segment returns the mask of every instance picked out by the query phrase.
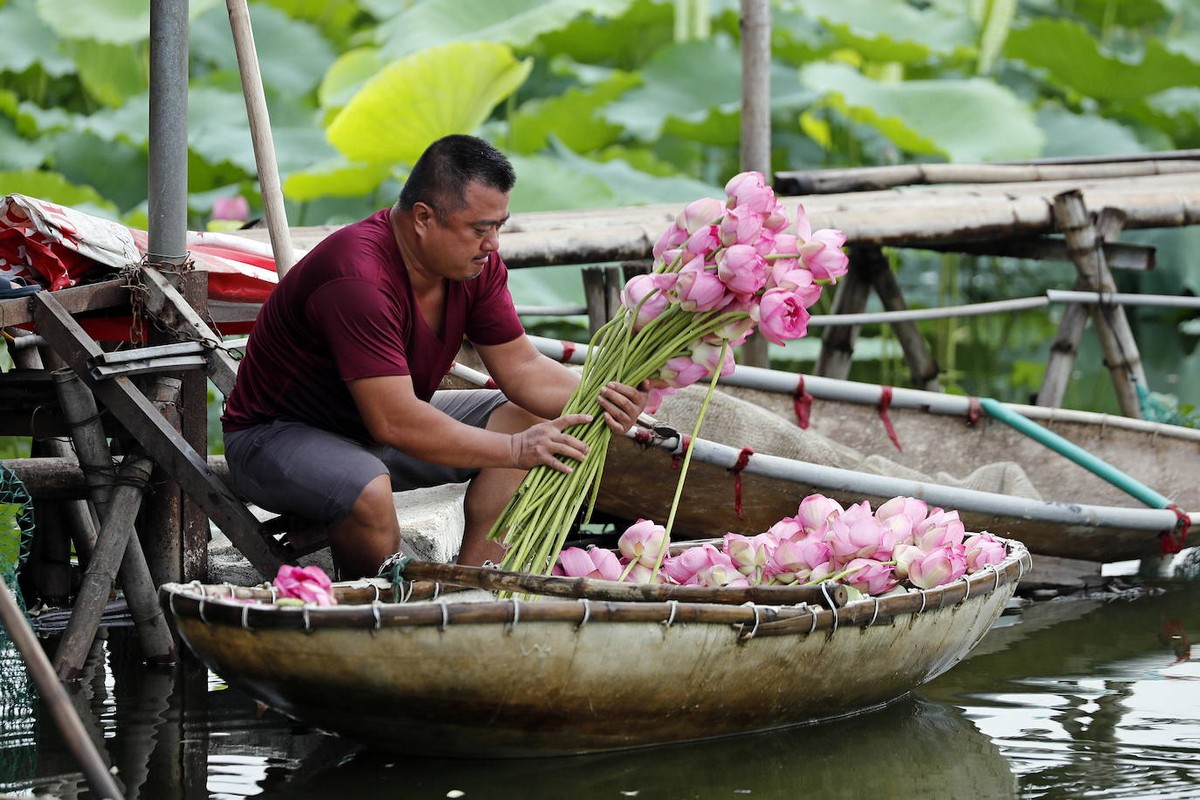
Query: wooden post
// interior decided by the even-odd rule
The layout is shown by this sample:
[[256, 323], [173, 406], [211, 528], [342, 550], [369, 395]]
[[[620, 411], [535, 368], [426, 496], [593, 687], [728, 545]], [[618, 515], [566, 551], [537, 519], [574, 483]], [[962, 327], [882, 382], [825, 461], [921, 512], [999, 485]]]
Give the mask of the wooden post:
[[[84, 575], [83, 583], [66, 629], [55, 655], [55, 671], [63, 681], [77, 679], [82, 673], [83, 664], [90, 649], [106, 604], [130, 541], [134, 536], [134, 520], [147, 487], [154, 464], [149, 458], [140, 455], [127, 457], [118, 474], [118, 484], [110, 501], [108, 517], [104, 520], [91, 563]], [[174, 661], [174, 647], [160, 610], [154, 617], [143, 617], [145, 610], [135, 608], [139, 603], [135, 597], [128, 597], [140, 634], [145, 630], [155, 630], [161, 622], [161, 629], [166, 635], [166, 652], [145, 651], [149, 661], [164, 662]]]
[[[1136, 342], [1122, 307], [1098, 304], [1091, 306], [1091, 314], [1098, 334], [1123, 415], [1140, 418], [1141, 414], [1136, 385], [1145, 386], [1145, 376]], [[1069, 249], [1082, 281], [1088, 284], [1089, 291], [1115, 292], [1116, 288], [1106, 263], [1101, 245], [1102, 240], [1090, 219], [1080, 190], [1073, 190], [1054, 196], [1054, 206], [1057, 225], [1064, 233]]]
[[[243, 503], [208, 467], [206, 457], [198, 454], [166, 421], [158, 410], [123, 376], [97, 381], [90, 376], [90, 360], [99, 355], [100, 349], [49, 292], [42, 292], [32, 296], [34, 322], [42, 334], [120, 422], [129, 430], [135, 432], [141, 444], [157, 462], [171, 473], [265, 578], [273, 577], [287, 558], [275, 542], [265, 540], [260, 525]], [[144, 270], [149, 275], [157, 274], [152, 270]]]
[[[814, 375], [842, 379], [848, 378], [852, 361], [854, 345], [859, 333], [860, 325], [846, 326], [832, 326], [823, 334], [821, 350], [814, 371]], [[870, 260], [870, 252], [853, 245], [850, 249], [849, 271], [838, 284], [831, 310], [832, 314], [861, 313], [865, 310], [872, 286], [864, 274], [868, 267], [861, 262]]]
[[[773, 180], [771, 149], [771, 16], [769, 0], [740, 0], [740, 11], [742, 84], [739, 159], [740, 171], [756, 171], [763, 174], [769, 186]], [[749, 366], [769, 367], [768, 342], [756, 332], [741, 346], [741, 361]]]
[[[900, 342], [914, 386], [929, 391], [943, 391], [938, 379], [940, 370], [915, 322], [911, 321], [892, 322], [892, 329]], [[859, 262], [887, 311], [903, 311], [908, 309], [901, 290], [881, 247], [873, 245], [860, 245], [861, 257]]]

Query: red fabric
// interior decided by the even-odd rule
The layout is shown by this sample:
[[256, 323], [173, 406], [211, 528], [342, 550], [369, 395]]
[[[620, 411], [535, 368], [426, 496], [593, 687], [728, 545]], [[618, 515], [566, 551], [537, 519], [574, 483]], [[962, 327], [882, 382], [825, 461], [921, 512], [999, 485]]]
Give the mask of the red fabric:
[[968, 409], [966, 417], [966, 422], [969, 428], [977, 424], [983, 413], [982, 406], [978, 398], [971, 396], [968, 399]]
[[734, 466], [729, 470], [734, 476], [734, 509], [736, 514], [739, 519], [746, 519], [743, 512], [742, 491], [742, 483], [741, 474], [748, 464], [750, 457], [754, 454], [754, 450], [748, 447], [743, 447]]
[[563, 349], [561, 360], [564, 363], [569, 363], [575, 351], [576, 347], [575, 343], [563, 340], [560, 343]]
[[881, 386], [881, 392], [880, 401], [877, 407], [879, 412], [879, 416], [883, 423], [888, 436], [897, 449], [902, 451], [902, 447], [899, 441], [888, 412], [892, 401], [893, 389], [889, 386]]
[[794, 409], [796, 414], [798, 426], [803, 429], [807, 429], [810, 425], [813, 396], [805, 390], [805, 378], [800, 374], [793, 398]]
[[672, 456], [672, 469], [676, 470], [680, 469], [683, 460], [687, 452], [691, 446], [691, 439], [689, 435], [685, 434], [681, 434], [681, 449]]
[[1178, 519], [1177, 529], [1179, 533], [1177, 538], [1172, 532], [1166, 531], [1160, 534], [1160, 554], [1164, 556], [1181, 552], [1185, 546], [1191, 523], [1190, 516], [1176, 505], [1172, 503], [1166, 507], [1175, 512]]
[[429, 399], [454, 360], [464, 338], [481, 345], [503, 344], [524, 334], [507, 288], [507, 268], [495, 253], [477, 280], [447, 282], [441, 336], [430, 329], [417, 307], [388, 218], [388, 208], [369, 217], [332, 233], [294, 266], [263, 304], [222, 419], [227, 429], [237, 429], [279, 418], [293, 419], [364, 442], [370, 439], [346, 382], [370, 377], [410, 375], [417, 397]]

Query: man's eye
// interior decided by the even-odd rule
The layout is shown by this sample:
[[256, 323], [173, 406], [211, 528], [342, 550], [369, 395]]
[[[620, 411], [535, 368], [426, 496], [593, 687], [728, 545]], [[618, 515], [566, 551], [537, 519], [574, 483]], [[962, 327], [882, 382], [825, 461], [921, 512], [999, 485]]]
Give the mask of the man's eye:
[[485, 236], [488, 232], [488, 228], [481, 228], [477, 227], [473, 229], [477, 236]]

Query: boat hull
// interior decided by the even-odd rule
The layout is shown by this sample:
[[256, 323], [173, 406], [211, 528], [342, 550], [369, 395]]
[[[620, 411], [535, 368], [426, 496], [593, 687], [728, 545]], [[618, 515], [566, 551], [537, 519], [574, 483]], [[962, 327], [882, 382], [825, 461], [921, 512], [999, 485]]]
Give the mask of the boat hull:
[[195, 587], [168, 585], [163, 591], [182, 639], [211, 669], [252, 696], [290, 716], [380, 748], [417, 755], [522, 757], [602, 751], [728, 736], [815, 722], [886, 704], [952, 667], [978, 643], [1002, 612], [1029, 560], [1024, 548], [1014, 543], [1016, 554], [1003, 567], [936, 590], [876, 602], [870, 599], [831, 610], [668, 603], [617, 603], [543, 599], [535, 603], [517, 601], [489, 615], [467, 603], [446, 603], [432, 616], [389, 619], [389, 606], [372, 623], [352, 608], [311, 609], [301, 625], [298, 608], [276, 611], [195, 594]]

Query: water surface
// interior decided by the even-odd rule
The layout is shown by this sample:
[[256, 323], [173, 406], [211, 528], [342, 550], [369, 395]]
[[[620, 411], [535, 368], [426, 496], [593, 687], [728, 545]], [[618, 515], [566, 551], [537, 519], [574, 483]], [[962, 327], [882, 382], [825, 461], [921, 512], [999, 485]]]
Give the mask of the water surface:
[[[111, 627], [88, 663], [88, 678], [72, 694], [119, 773], [129, 800], [260, 798], [563, 798], [790, 798], [817, 792], [823, 798], [921, 797], [926, 798], [1194, 798], [1200, 796], [1200, 652], [1193, 658], [1187, 642], [1200, 631], [1200, 581], [1156, 582], [1157, 592], [1100, 599], [1063, 599], [1037, 603], [1003, 617], [969, 658], [916, 693], [879, 710], [831, 723], [718, 741], [584, 757], [493, 761], [414, 759], [372, 751], [261, 709], [252, 700], [193, 662], [174, 670], [150, 671], [140, 665], [127, 628]], [[1, 704], [0, 789], [19, 797], [92, 798], [44, 711]], [[23, 679], [2, 663], [6, 681]]]

